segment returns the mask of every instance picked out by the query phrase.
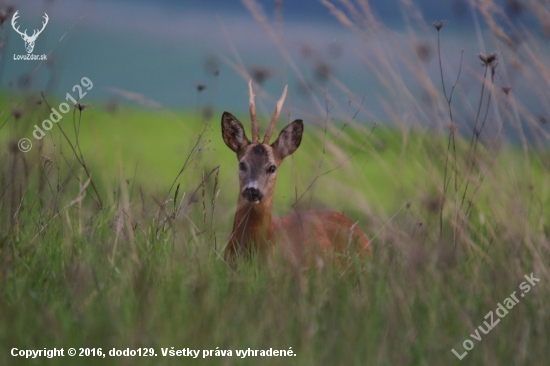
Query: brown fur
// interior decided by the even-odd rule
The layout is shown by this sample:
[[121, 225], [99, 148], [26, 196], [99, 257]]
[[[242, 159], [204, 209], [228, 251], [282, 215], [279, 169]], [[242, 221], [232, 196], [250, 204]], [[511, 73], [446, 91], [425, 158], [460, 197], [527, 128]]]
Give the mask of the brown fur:
[[[371, 253], [370, 243], [365, 233], [350, 218], [339, 212], [331, 210], [324, 210], [299, 212], [278, 218], [272, 218], [272, 199], [263, 201], [259, 204], [248, 203], [239, 195], [238, 206], [234, 221], [233, 230], [225, 254], [226, 259], [232, 262], [236, 256], [246, 256], [254, 252], [263, 258], [278, 250], [296, 264], [310, 265], [313, 257], [329, 258], [336, 254], [348, 255], [355, 253], [359, 256]], [[335, 257], [336, 261], [339, 261], [339, 257]]]
[[[242, 124], [233, 116], [225, 111], [222, 117], [222, 135], [226, 145], [235, 152], [239, 161], [239, 179], [240, 189], [232, 233], [225, 250], [225, 258], [232, 263], [237, 256], [246, 256], [254, 252], [262, 257], [268, 256], [278, 249], [294, 263], [309, 265], [313, 254], [315, 259], [332, 257], [338, 261], [340, 257], [334, 254], [350, 254], [354, 252], [360, 256], [371, 251], [369, 240], [366, 235], [351, 219], [339, 212], [328, 210], [299, 212], [278, 218], [272, 218], [273, 197], [276, 181], [276, 171], [285, 157], [293, 153], [300, 146], [303, 130], [302, 120], [296, 120], [284, 128], [272, 145], [251, 143], [246, 136]], [[245, 192], [253, 186], [259, 193], [259, 200], [253, 203], [246, 200], [254, 200]]]

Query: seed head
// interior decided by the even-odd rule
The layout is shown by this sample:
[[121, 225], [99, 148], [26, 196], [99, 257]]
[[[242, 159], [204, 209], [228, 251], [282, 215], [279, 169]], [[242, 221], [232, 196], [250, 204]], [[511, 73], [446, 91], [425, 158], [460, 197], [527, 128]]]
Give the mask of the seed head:
[[428, 62], [430, 59], [432, 55], [432, 51], [429, 44], [421, 43], [420, 43], [416, 45], [415, 50], [418, 57], [424, 62]]
[[47, 156], [43, 155], [41, 155], [41, 156], [44, 161], [44, 167], [46, 167], [50, 164], [53, 163], [53, 160]]
[[330, 65], [326, 62], [322, 61], [318, 61], [314, 66], [314, 75], [316, 79], [320, 82], [324, 83], [325, 82], [329, 79], [332, 73], [332, 69]]
[[5, 21], [6, 20], [9, 18], [9, 14], [3, 11], [0, 11], [0, 25], [2, 25]]
[[271, 69], [266, 67], [260, 66], [252, 66], [248, 69], [253, 79], [257, 84], [262, 85], [264, 84], [266, 80], [270, 78], [274, 75], [274, 71]]
[[443, 21], [434, 22], [432, 23], [433, 25], [436, 29], [438, 31], [443, 27], [448, 24], [448, 22], [447, 20], [443, 20]]
[[86, 104], [77, 103], [76, 105], [75, 103], [75, 108], [81, 111], [88, 107], [89, 105], [90, 107], [90, 103]]
[[0, 26], [9, 18], [11, 17], [14, 10], [15, 9], [13, 5], [8, 5], [0, 4]]
[[12, 111], [13, 117], [14, 115], [15, 120], [19, 120], [23, 115], [24, 114], [24, 110], [20, 108], [13, 108]]
[[497, 53], [493, 53], [495, 52], [492, 53], [488, 55], [478, 54], [478, 56], [482, 61], [484, 66], [488, 66], [498, 59], [498, 57]]

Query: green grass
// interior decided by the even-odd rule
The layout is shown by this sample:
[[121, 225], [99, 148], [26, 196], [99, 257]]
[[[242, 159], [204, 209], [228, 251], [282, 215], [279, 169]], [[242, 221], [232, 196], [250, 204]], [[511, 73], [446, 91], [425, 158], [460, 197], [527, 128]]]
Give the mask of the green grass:
[[[304, 143], [278, 174], [276, 210], [281, 215], [292, 211], [291, 204], [306, 191], [300, 207], [331, 207], [345, 212], [358, 221], [372, 239], [373, 256], [343, 274], [331, 266], [303, 273], [281, 259], [260, 266], [254, 259], [232, 271], [218, 256], [229, 235], [237, 197], [236, 158], [222, 142], [217, 121], [207, 126], [197, 151], [191, 150], [205, 124], [191, 113], [166, 114], [125, 108], [112, 115], [96, 107], [83, 111], [79, 138], [81, 150], [105, 206], [98, 208], [90, 185], [80, 204], [72, 203], [87, 178], [77, 162], [73, 164], [71, 148], [57, 129], [40, 150], [38, 144], [26, 156], [3, 145], [1, 165], [0, 224], [0, 363], [5, 365], [110, 364], [155, 365], [159, 364], [236, 365], [375, 365], [459, 363], [450, 349], [463, 353], [462, 343], [484, 320], [484, 316], [520, 286], [524, 275], [534, 272], [541, 282], [519, 302], [499, 324], [479, 341], [462, 362], [469, 364], [540, 364], [547, 356], [549, 285], [549, 177], [545, 151], [529, 149], [530, 165], [514, 147], [504, 147], [487, 173], [454, 248], [455, 205], [449, 192], [444, 211], [444, 234], [439, 237], [439, 213], [432, 200], [440, 195], [446, 152], [446, 139], [421, 130], [411, 131], [406, 140], [399, 131], [386, 127], [351, 126], [326, 133], [307, 124]], [[10, 356], [12, 347], [23, 349], [60, 348], [101, 348], [106, 355], [112, 349], [154, 348], [158, 357], [124, 358], [75, 358], [27, 360]], [[233, 356], [192, 359], [161, 356], [161, 348], [232, 350]], [[190, 152], [193, 160], [179, 179], [179, 199], [159, 210], [159, 205]], [[287, 350], [291, 347], [296, 357], [236, 357], [236, 350]], [[79, 116], [61, 122], [73, 146], [76, 142], [72, 129]], [[219, 165], [219, 183], [215, 183], [215, 173], [206, 179], [203, 209], [202, 174]], [[459, 138], [458, 161], [462, 165], [468, 142]], [[480, 166], [494, 158], [483, 145], [480, 151]], [[170, 217], [174, 206], [187, 208], [180, 217]], [[3, 138], [30, 135], [27, 129]], [[40, 155], [53, 160], [45, 165]], [[470, 177], [473, 183], [481, 170]], [[319, 176], [338, 166], [338, 170]]]
[[[324, 1], [325, 5], [349, 31], [365, 39], [364, 65], [357, 72], [376, 78], [389, 98], [382, 100], [366, 85], [370, 100], [379, 102], [390, 121], [365, 121], [372, 114], [330, 70], [325, 85], [309, 79], [316, 71], [302, 69], [292, 50], [285, 50], [284, 75], [310, 83], [314, 93], [323, 90], [327, 116], [317, 116], [320, 126], [293, 109], [293, 117], [307, 120], [302, 146], [279, 168], [274, 213], [281, 216], [299, 209], [330, 208], [347, 213], [369, 235], [373, 257], [353, 261], [345, 270], [326, 263], [320, 268], [298, 269], [282, 257], [265, 262], [253, 258], [232, 269], [222, 260], [224, 247], [229, 237], [238, 194], [237, 159], [222, 141], [218, 111], [210, 122], [190, 111], [148, 110], [123, 105], [111, 113], [95, 102], [81, 113], [68, 113], [41, 142], [32, 138], [33, 125], [51, 113], [38, 92], [0, 92], [0, 365], [367, 365], [546, 365], [549, 358], [550, 314], [550, 156], [547, 120], [523, 104], [521, 94], [546, 96], [550, 72], [542, 62], [546, 7], [538, 2], [522, 3], [533, 24], [521, 29], [496, 2], [472, 3], [479, 17], [480, 49], [495, 47], [498, 63], [479, 65], [478, 55], [453, 54], [447, 38], [452, 26], [435, 29], [419, 17], [412, 3], [402, 12], [407, 31], [393, 32], [362, 4]], [[11, 356], [12, 349], [72, 348], [101, 350], [106, 357], [23, 358]], [[487, 335], [482, 332], [492, 320], [485, 317], [514, 292], [519, 300]], [[238, 358], [237, 350], [290, 350], [297, 356]], [[153, 349], [157, 357], [109, 357], [110, 350]], [[283, 34], [257, 7], [248, 6], [253, 16], [272, 35]], [[200, 349], [199, 358], [161, 356], [163, 349]], [[202, 358], [202, 350], [231, 350], [232, 356]], [[34, 149], [24, 154], [17, 149], [18, 139], [31, 138]], [[540, 281], [526, 293], [522, 284], [531, 273]], [[460, 362], [451, 349], [462, 355], [471, 340], [473, 347]], [[232, 110], [248, 129], [248, 114]], [[463, 74], [451, 61], [464, 57]], [[455, 144], [449, 144], [449, 132], [457, 128]], [[447, 105], [452, 87], [454, 98]]]

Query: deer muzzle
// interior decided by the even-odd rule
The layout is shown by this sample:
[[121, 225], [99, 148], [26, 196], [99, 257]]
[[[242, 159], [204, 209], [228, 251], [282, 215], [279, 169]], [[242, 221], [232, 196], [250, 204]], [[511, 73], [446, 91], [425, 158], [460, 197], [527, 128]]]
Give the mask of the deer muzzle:
[[243, 197], [247, 202], [248, 203], [253, 203], [257, 204], [260, 202], [264, 195], [256, 188], [252, 187], [246, 187], [243, 191], [242, 193]]

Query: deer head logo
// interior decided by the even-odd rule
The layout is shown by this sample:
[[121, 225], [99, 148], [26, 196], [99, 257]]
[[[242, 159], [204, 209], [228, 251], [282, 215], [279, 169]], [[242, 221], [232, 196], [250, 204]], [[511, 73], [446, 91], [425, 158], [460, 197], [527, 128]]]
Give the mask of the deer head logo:
[[12, 18], [12, 22], [11, 23], [13, 28], [16, 32], [20, 34], [25, 43], [25, 47], [28, 54], [32, 53], [34, 48], [36, 39], [41, 33], [47, 25], [49, 19], [47, 14], [45, 12], [44, 17], [45, 21], [42, 24], [42, 28], [39, 30], [34, 30], [31, 36], [27, 35], [27, 29], [23, 32], [19, 31], [19, 26], [16, 27], [16, 19], [19, 18], [18, 11], [16, 11]]

